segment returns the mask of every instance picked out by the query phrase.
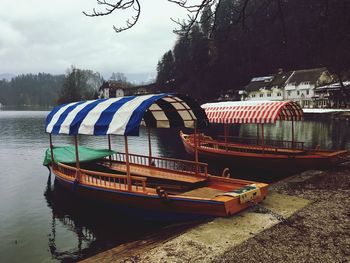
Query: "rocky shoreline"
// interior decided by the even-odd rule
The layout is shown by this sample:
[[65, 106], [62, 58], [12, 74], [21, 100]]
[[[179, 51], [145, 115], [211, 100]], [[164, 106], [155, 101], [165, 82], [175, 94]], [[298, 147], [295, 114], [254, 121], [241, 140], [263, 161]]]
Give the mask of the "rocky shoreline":
[[269, 229], [224, 253], [222, 257], [218, 258], [214, 262], [304, 262], [350, 262], [350, 165], [346, 164], [326, 171], [309, 171], [292, 177], [275, 184], [270, 188], [274, 191], [284, 194], [300, 197], [315, 201], [297, 213], [287, 220]]

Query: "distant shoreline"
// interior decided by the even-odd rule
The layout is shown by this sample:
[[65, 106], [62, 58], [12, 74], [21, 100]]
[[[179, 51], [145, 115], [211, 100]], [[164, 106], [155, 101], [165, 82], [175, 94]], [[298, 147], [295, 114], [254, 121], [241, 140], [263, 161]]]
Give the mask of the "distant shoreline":
[[314, 120], [314, 119], [318, 120], [322, 119], [323, 120], [333, 120], [350, 121], [350, 109], [303, 109], [305, 119], [310, 120]]
[[339, 112], [346, 113], [350, 113], [350, 109], [340, 109], [324, 108], [325, 109], [321, 108], [307, 108], [303, 109], [303, 111], [305, 114], [310, 113], [341, 113]]
[[51, 110], [55, 107], [53, 106], [35, 106], [31, 105], [13, 106], [6, 106], [2, 105], [1, 107], [0, 105], [0, 110], [9, 111], [34, 111], [44, 111]]

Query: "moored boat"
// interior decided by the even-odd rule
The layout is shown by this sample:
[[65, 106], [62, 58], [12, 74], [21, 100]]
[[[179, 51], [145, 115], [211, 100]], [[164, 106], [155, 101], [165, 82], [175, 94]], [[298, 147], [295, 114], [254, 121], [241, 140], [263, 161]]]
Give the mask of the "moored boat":
[[[68, 190], [72, 191], [79, 196], [107, 204], [127, 213], [138, 215], [151, 219], [174, 221], [217, 216], [229, 216], [246, 208], [252, 203], [263, 201], [267, 194], [267, 184], [236, 179], [215, 176], [208, 174], [208, 164], [197, 162], [152, 156], [151, 147], [148, 156], [138, 155], [129, 153], [128, 144], [128, 136], [138, 136], [140, 125], [155, 128], [186, 127], [188, 128], [205, 127], [208, 121], [203, 109], [192, 99], [186, 96], [165, 94], [133, 96], [128, 97], [72, 103], [55, 107], [48, 116], [46, 122], [46, 131], [50, 137], [50, 147], [46, 152], [45, 165], [49, 165], [59, 183]], [[108, 136], [108, 149], [97, 150], [85, 147], [78, 146], [78, 134]], [[52, 144], [52, 134], [66, 134], [74, 136], [75, 146], [57, 147]], [[111, 135], [117, 135], [124, 136], [125, 144], [125, 153], [113, 152], [111, 145]], [[151, 143], [149, 135], [149, 146]]]
[[[300, 121], [303, 117], [303, 112], [301, 108], [297, 103], [289, 101], [278, 102], [276, 101], [245, 101], [243, 102], [231, 102], [209, 103], [202, 105], [208, 117], [210, 123], [218, 123], [224, 125], [224, 134], [221, 138], [215, 139], [204, 134], [185, 134], [180, 131], [180, 136], [187, 152], [194, 155], [197, 150], [199, 155], [212, 159], [214, 159], [247, 169], [259, 169], [275, 171], [299, 171], [313, 169], [330, 167], [348, 160], [348, 152], [344, 150], [305, 149], [304, 142], [295, 141], [294, 136], [294, 121]], [[278, 120], [292, 121], [292, 139], [288, 141], [278, 140], [265, 140], [264, 135], [264, 124], [269, 123], [274, 123]], [[257, 124], [257, 138], [237, 138], [228, 135], [228, 125], [233, 124]], [[261, 128], [261, 134], [259, 137], [259, 125]]]

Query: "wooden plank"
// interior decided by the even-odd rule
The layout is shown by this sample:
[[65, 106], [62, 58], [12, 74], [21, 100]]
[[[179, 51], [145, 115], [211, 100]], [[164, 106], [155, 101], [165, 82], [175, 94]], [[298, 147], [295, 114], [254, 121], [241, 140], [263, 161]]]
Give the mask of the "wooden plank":
[[[225, 193], [225, 191], [220, 190], [208, 187], [201, 187], [181, 194], [181, 196], [199, 197], [208, 198], [214, 198], [219, 194]], [[233, 199], [232, 198], [228, 199], [229, 200]]]
[[[306, 152], [305, 150], [301, 150], [284, 148], [280, 148], [271, 146], [267, 146], [267, 145], [263, 147], [259, 145], [251, 145], [241, 144], [227, 143], [227, 145], [228, 151], [232, 151], [249, 150], [273, 153], [277, 152], [278, 153], [297, 154], [301, 154]], [[211, 140], [207, 140], [200, 145], [202, 146], [215, 149], [217, 149], [219, 145], [220, 146], [226, 147], [226, 143], [221, 143], [217, 141]], [[211, 143], [214, 146], [210, 146]], [[220, 150], [225, 150], [224, 148]]]
[[[180, 172], [174, 172], [170, 170], [165, 170], [159, 169], [156, 167], [150, 166], [146, 166], [134, 164], [130, 164], [130, 170], [131, 174], [141, 176], [156, 178], [170, 180], [183, 182], [190, 183], [196, 183], [205, 181], [208, 179], [205, 177], [201, 177], [193, 175], [183, 174]], [[111, 169], [116, 170], [122, 172], [126, 172], [126, 165], [122, 163], [113, 163], [110, 167]], [[104, 163], [109, 166], [110, 164], [108, 163]]]
[[[117, 190], [126, 191], [126, 184], [124, 183], [119, 182], [115, 182], [112, 184], [106, 184], [107, 180], [91, 181], [83, 179], [80, 183], [86, 185], [90, 186], [94, 186], [105, 189]], [[132, 185], [132, 189], [131, 190], [132, 192], [143, 193], [147, 193], [156, 194], [156, 190], [154, 188], [144, 187], [141, 184], [140, 186]], [[73, 182], [74, 180], [75, 179], [70, 176], [68, 176], [61, 172], [57, 170], [54, 170], [54, 173], [58, 176], [66, 179]]]

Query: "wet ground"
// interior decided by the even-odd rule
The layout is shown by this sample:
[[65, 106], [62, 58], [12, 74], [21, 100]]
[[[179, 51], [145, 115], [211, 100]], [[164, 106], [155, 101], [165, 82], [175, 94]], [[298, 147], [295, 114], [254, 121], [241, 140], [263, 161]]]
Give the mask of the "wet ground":
[[227, 251], [220, 257], [214, 260], [214, 262], [333, 262], [350, 262], [350, 163], [327, 171], [309, 171], [277, 183], [272, 186], [272, 190], [282, 194], [285, 194], [313, 200], [313, 203], [303, 209], [294, 215], [285, 222], [277, 225], [269, 229], [241, 244]]

